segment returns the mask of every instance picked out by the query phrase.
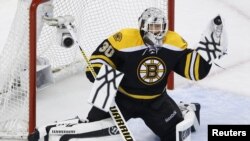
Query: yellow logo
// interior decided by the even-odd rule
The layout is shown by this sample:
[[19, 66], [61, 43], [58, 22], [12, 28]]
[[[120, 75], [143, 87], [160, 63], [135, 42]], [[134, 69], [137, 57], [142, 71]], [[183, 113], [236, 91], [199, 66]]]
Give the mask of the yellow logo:
[[144, 59], [143, 59], [140, 63], [137, 70], [137, 75], [140, 81], [145, 84], [148, 85], [152, 85], [157, 83], [161, 80], [162, 80], [165, 74], [166, 70], [166, 66], [163, 61], [159, 58], [155, 57], [148, 57]]
[[123, 33], [119, 32], [114, 35], [113, 36], [114, 40], [118, 42], [120, 42], [122, 39], [122, 34]]

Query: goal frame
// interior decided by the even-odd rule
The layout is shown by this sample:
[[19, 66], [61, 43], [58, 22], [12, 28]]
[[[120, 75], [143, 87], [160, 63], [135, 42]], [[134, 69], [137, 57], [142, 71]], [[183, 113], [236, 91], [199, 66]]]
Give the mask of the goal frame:
[[[37, 46], [37, 36], [36, 32], [37, 28], [36, 29], [37, 23], [37, 16], [36, 18], [37, 13], [37, 9], [40, 4], [50, 1], [51, 0], [32, 0], [30, 8], [30, 10], [29, 17], [30, 15], [29, 24], [29, 47], [30, 51], [29, 62], [29, 67], [30, 71], [29, 72], [29, 76], [30, 80], [29, 81], [30, 85], [29, 90], [30, 90], [29, 97], [29, 130], [29, 134], [33, 132], [36, 126], [36, 68], [36, 58], [37, 52], [36, 54]], [[168, 26], [169, 30], [174, 31], [174, 22], [175, 0], [168, 0], [168, 16], [169, 24]], [[174, 89], [174, 74], [175, 73], [171, 72], [168, 78], [168, 83], [167, 88], [171, 90]]]

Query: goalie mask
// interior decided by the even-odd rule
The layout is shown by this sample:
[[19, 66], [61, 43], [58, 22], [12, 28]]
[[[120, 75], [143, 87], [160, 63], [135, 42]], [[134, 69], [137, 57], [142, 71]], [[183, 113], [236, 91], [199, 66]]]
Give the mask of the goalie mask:
[[162, 45], [162, 41], [166, 33], [167, 29], [167, 22], [166, 18], [164, 14], [161, 10], [157, 8], [152, 7], [147, 9], [146, 9], [139, 18], [139, 25], [140, 33], [146, 46], [149, 47], [150, 50], [158, 50], [156, 49]]

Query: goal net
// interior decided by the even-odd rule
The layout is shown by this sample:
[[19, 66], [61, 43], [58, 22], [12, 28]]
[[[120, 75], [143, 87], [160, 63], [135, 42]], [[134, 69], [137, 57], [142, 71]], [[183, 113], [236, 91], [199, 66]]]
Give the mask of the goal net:
[[[18, 0], [16, 15], [12, 24], [8, 38], [0, 54], [0, 117], [0, 140], [4, 138], [15, 139], [27, 139], [27, 135], [34, 130], [35, 126], [36, 94], [38, 89], [45, 89], [49, 84], [54, 83], [79, 72], [83, 72], [86, 65], [84, 60], [78, 47], [74, 44], [68, 48], [62, 46], [62, 36], [63, 31], [59, 31], [56, 27], [48, 25], [44, 21], [44, 17], [56, 17], [69, 15], [74, 17], [74, 24], [79, 43], [89, 57], [98, 45], [106, 38], [122, 28], [138, 28], [138, 18], [145, 9], [149, 7], [157, 7], [161, 9], [168, 15], [168, 0], [32, 0]], [[171, 24], [171, 19], [168, 20]]]

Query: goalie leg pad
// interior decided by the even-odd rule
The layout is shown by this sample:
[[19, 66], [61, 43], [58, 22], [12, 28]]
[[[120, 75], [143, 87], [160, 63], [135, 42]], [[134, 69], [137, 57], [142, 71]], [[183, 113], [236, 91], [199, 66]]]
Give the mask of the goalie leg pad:
[[195, 116], [194, 122], [192, 127], [191, 130], [193, 132], [197, 131], [200, 126], [200, 108], [201, 108], [199, 103], [192, 103], [192, 106], [194, 110]]
[[176, 141], [191, 141], [191, 129], [193, 125], [194, 121], [195, 113], [192, 111], [190, 111], [186, 113], [184, 117], [184, 120], [176, 125]]
[[56, 141], [58, 140], [59, 141], [75, 140], [84, 140], [94, 138], [105, 138], [108, 136], [116, 136], [116, 135], [120, 136], [119, 133], [118, 129], [114, 124], [114, 123], [111, 118], [109, 118], [95, 122], [83, 123], [70, 126], [60, 126], [51, 128], [50, 132], [49, 133], [49, 140]]
[[82, 122], [78, 116], [77, 117], [70, 119], [62, 121], [57, 121], [53, 123], [42, 126], [36, 129], [35, 130], [35, 131], [28, 136], [28, 140], [31, 141], [38, 141], [40, 139], [44, 138], [45, 141], [48, 141], [48, 134], [51, 129], [51, 128], [59, 126], [68, 126], [72, 125], [70, 126], [80, 123], [84, 122], [83, 121]]
[[184, 119], [184, 120], [176, 125], [176, 141], [191, 141], [191, 132], [193, 132], [197, 131], [200, 125], [200, 104], [198, 103], [193, 103], [187, 104], [182, 102], [178, 105], [182, 112]]

